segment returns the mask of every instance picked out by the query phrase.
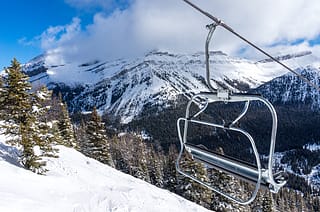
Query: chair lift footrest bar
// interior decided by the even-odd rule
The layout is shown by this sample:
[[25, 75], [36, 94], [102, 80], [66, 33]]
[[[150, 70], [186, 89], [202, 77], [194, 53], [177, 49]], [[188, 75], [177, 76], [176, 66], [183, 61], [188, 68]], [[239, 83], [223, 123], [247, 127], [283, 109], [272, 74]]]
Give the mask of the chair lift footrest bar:
[[[224, 155], [211, 151], [205, 149], [189, 143], [185, 143], [186, 150], [190, 152], [194, 159], [206, 164], [208, 166], [230, 174], [238, 177], [245, 181], [256, 184], [258, 179], [259, 173], [257, 168], [253, 164], [245, 163], [241, 163], [240, 161]], [[261, 186], [268, 187], [269, 184], [262, 178], [261, 182]]]

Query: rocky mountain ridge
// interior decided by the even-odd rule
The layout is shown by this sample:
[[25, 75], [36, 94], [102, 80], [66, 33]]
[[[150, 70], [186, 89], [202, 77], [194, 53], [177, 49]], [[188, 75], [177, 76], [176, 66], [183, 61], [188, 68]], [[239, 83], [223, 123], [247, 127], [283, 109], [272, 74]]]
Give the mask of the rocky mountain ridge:
[[[180, 94], [189, 97], [195, 93], [208, 90], [205, 81], [205, 68], [204, 53], [200, 52], [192, 54], [176, 54], [165, 52], [153, 51], [140, 58], [132, 59], [121, 59], [110, 61], [93, 61], [80, 64], [70, 63], [57, 63], [49, 62], [50, 55], [42, 55], [35, 58], [23, 66], [24, 72], [28, 74], [33, 84], [45, 84], [50, 88], [63, 93], [71, 111], [90, 111], [95, 106], [102, 112], [108, 112], [120, 117], [123, 123], [127, 123], [140, 114], [146, 105], [166, 107], [170, 100], [175, 100]], [[216, 87], [224, 87], [236, 92], [244, 92], [262, 86], [258, 91], [267, 92], [263, 84], [287, 72], [268, 60], [257, 62], [228, 56], [222, 52], [211, 52], [210, 56], [212, 84]], [[314, 70], [318, 60], [309, 52], [302, 52], [289, 55], [278, 56], [294, 68], [309, 67], [306, 71]], [[272, 99], [275, 94], [270, 91], [269, 95]], [[310, 75], [314, 75], [317, 71], [313, 71]], [[287, 83], [283, 80], [280, 84]]]

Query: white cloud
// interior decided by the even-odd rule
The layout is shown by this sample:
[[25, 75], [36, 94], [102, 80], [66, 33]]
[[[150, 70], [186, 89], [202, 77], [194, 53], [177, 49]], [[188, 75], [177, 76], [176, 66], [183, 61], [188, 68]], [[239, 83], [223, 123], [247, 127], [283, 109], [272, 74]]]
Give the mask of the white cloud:
[[44, 49], [50, 49], [62, 46], [63, 45], [68, 45], [73, 42], [73, 39], [77, 37], [77, 36], [81, 34], [81, 30], [80, 19], [76, 18], [73, 18], [72, 22], [70, 24], [63, 26], [58, 26], [52, 27], [52, 26], [42, 33], [40, 37], [41, 41], [41, 47]]
[[[46, 50], [59, 52], [65, 60], [85, 60], [120, 57], [128, 57], [142, 54], [153, 49], [161, 49], [176, 52], [185, 52], [204, 51], [204, 42], [207, 32], [205, 25], [210, 23], [210, 20], [187, 5], [181, 0], [134, 0], [126, 10], [116, 10], [110, 15], [99, 13], [94, 16], [93, 23], [81, 29], [79, 19], [74, 19], [69, 25], [63, 26], [50, 27], [41, 35], [42, 47]], [[313, 39], [320, 36], [320, 27], [318, 16], [320, 12], [320, 2], [316, 0], [284, 0], [280, 1], [272, 0], [243, 0], [239, 1], [229, 0], [201, 1], [195, 1], [200, 7], [220, 18], [238, 32], [262, 47], [269, 46], [275, 43], [286, 43], [301, 39]], [[218, 49], [228, 53], [235, 53], [245, 47], [244, 43], [220, 27], [214, 35], [212, 46], [214, 50]], [[106, 7], [117, 2], [113, 0], [66, 0], [74, 6], [83, 7], [90, 5]], [[319, 46], [314, 47], [304, 44], [305, 49], [312, 50], [319, 54]], [[289, 44], [280, 46], [283, 47], [293, 48]], [[300, 43], [299, 49], [303, 47]]]

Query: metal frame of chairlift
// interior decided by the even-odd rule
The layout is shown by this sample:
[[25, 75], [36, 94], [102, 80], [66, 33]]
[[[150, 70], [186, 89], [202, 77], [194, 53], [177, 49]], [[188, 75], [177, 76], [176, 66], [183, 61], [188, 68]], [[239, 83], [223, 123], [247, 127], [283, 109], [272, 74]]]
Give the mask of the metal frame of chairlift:
[[[261, 185], [265, 186], [272, 192], [277, 193], [281, 187], [285, 185], [286, 181], [282, 178], [281, 173], [273, 174], [273, 157], [275, 148], [277, 127], [277, 114], [272, 104], [266, 99], [259, 95], [253, 94], [235, 94], [228, 91], [217, 91], [212, 85], [210, 81], [209, 55], [209, 46], [214, 30], [221, 24], [221, 20], [209, 25], [208, 24], [209, 32], [206, 41], [205, 49], [206, 69], [206, 82], [211, 92], [204, 92], [194, 95], [188, 103], [187, 105], [185, 117], [177, 119], [177, 129], [181, 147], [176, 163], [176, 168], [179, 173], [231, 200], [242, 205], [246, 205], [252, 202], [256, 197], [259, 189]], [[250, 142], [256, 162], [256, 166], [246, 164], [238, 160], [216, 153], [195, 145], [188, 143], [188, 129], [189, 123], [193, 123], [237, 132], [245, 136]], [[193, 176], [180, 168], [180, 164], [184, 149], [192, 155], [192, 158], [197, 160], [209, 166], [233, 175], [237, 177], [254, 183], [255, 187], [251, 195], [248, 199], [241, 199], [226, 193], [220, 189]], [[263, 103], [270, 111], [272, 118], [272, 125], [268, 165], [266, 169], [262, 168], [258, 151], [253, 138], [248, 132], [234, 125], [247, 113], [251, 101], [257, 101]], [[212, 123], [196, 119], [201, 113], [205, 111], [208, 105], [217, 102], [223, 102], [227, 103], [232, 102], [244, 102], [245, 104], [241, 113], [229, 125]], [[193, 102], [201, 108], [193, 116], [190, 112], [190, 108]], [[181, 125], [184, 121], [183, 130], [182, 132]], [[205, 100], [199, 104], [199, 99]], [[276, 182], [274, 176], [279, 176]]]

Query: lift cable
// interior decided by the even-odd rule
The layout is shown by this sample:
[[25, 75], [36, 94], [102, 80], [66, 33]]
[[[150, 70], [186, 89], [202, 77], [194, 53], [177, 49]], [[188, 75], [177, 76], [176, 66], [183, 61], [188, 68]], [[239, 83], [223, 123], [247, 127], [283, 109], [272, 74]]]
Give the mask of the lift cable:
[[195, 9], [197, 10], [209, 18], [214, 21], [217, 26], [221, 26], [222, 27], [236, 36], [260, 52], [268, 57], [272, 60], [280, 65], [297, 76], [302, 80], [320, 92], [320, 87], [309, 80], [308, 79], [286, 65], [259, 47], [236, 32], [229, 26], [223, 22], [223, 21], [208, 13], [189, 1], [190, 0], [182, 0], [185, 2]]

